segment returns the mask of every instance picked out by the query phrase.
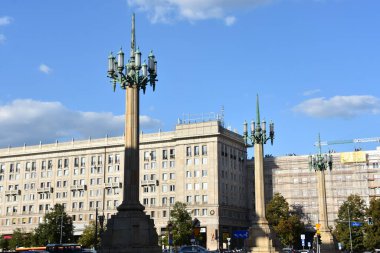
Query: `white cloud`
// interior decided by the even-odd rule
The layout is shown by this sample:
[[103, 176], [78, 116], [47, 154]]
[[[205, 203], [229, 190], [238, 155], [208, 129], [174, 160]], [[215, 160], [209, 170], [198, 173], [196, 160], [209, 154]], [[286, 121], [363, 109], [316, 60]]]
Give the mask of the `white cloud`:
[[4, 16], [0, 17], [0, 26], [4, 26], [8, 25], [12, 22], [12, 18], [7, 16]]
[[0, 44], [5, 42], [6, 38], [4, 34], [0, 34]]
[[44, 64], [40, 64], [39, 69], [40, 71], [46, 74], [50, 74], [52, 70], [50, 67]]
[[310, 96], [320, 92], [322, 91], [319, 89], [314, 89], [312, 90], [308, 90], [303, 92], [303, 96]]
[[147, 12], [149, 17], [153, 23], [160, 22], [167, 23], [182, 19], [187, 20], [191, 22], [199, 20], [212, 19], [220, 19], [224, 21], [226, 25], [233, 25], [237, 21], [235, 17], [228, 15], [232, 11], [240, 9], [244, 10], [248, 8], [252, 8], [264, 3], [272, 2], [274, 0], [127, 0], [129, 5], [136, 8], [141, 11]]
[[310, 99], [303, 102], [294, 107], [293, 110], [296, 112], [302, 113], [312, 117], [323, 118], [351, 118], [365, 114], [380, 114], [380, 99], [373, 96], [367, 95], [354, 95], [352, 96], [335, 96], [329, 99], [323, 97]]
[[[40, 140], [44, 143], [51, 143], [57, 140], [71, 140], [71, 138], [82, 139], [90, 137], [95, 138], [103, 137], [107, 134], [110, 136], [118, 136], [123, 134], [124, 130], [124, 115], [114, 115], [108, 112], [88, 112], [74, 111], [67, 108], [58, 102], [44, 102], [27, 99], [13, 100], [11, 103], [0, 106], [0, 147], [13, 146], [19, 146], [24, 144], [33, 145], [38, 144]], [[142, 130], [156, 130], [162, 126], [160, 121], [144, 115], [140, 117], [140, 125]]]
[[236, 18], [233, 16], [229, 16], [225, 18], [225, 23], [227, 26], [231, 26], [232, 25], [236, 22]]

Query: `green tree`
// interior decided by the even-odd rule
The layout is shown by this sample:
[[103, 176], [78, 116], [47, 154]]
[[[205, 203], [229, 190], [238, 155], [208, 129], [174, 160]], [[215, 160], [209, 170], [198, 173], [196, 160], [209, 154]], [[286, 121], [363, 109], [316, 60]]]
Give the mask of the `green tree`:
[[364, 247], [368, 250], [374, 251], [375, 248], [380, 248], [380, 199], [373, 198], [370, 202], [370, 205], [368, 209], [366, 214], [367, 218], [371, 218], [372, 222], [372, 224], [366, 223], [364, 223], [364, 232], [365, 230], [363, 245], [364, 243]]
[[0, 252], [1, 250], [4, 251], [8, 251], [9, 249], [9, 239], [4, 239], [4, 237], [5, 236], [1, 235], [0, 240]]
[[71, 216], [68, 216], [64, 210], [64, 206], [60, 204], [57, 204], [44, 216], [43, 221], [35, 230], [35, 234], [34, 239], [35, 245], [45, 245], [48, 243], [59, 243], [62, 235], [62, 243], [74, 242], [73, 229], [73, 222]]
[[[94, 246], [94, 239], [96, 227], [95, 225], [95, 221], [91, 221], [89, 225], [86, 226], [83, 232], [78, 241], [79, 244], [86, 248], [93, 248]], [[98, 248], [100, 245], [100, 241], [99, 230], [98, 231]], [[100, 227], [100, 225], [98, 223], [98, 230]]]
[[190, 240], [193, 234], [192, 225], [192, 219], [189, 213], [186, 209], [186, 203], [176, 202], [173, 207], [173, 210], [170, 211], [171, 222], [172, 226], [173, 243], [175, 246], [179, 246], [187, 244], [191, 243], [190, 242]]
[[279, 224], [280, 220], [289, 217], [289, 205], [285, 198], [279, 193], [275, 193], [271, 201], [267, 204], [266, 209], [266, 217], [270, 226], [276, 226]]
[[19, 228], [16, 228], [13, 232], [12, 237], [9, 241], [9, 247], [10, 249], [14, 249], [17, 247], [28, 247], [32, 246], [32, 237], [33, 235], [29, 233], [27, 233]]
[[268, 222], [273, 228], [276, 234], [283, 246], [293, 246], [300, 242], [299, 241], [300, 236], [305, 230], [304, 225], [300, 218], [299, 214], [296, 212], [290, 212], [289, 204], [283, 196], [279, 193], [275, 193], [271, 201], [267, 204], [266, 209], [266, 215]]
[[[365, 222], [364, 221], [366, 210], [365, 202], [357, 195], [350, 195], [344, 203], [340, 207], [338, 213], [338, 218], [336, 221], [336, 226], [333, 233], [336, 239], [344, 245], [346, 249], [350, 250], [351, 241], [350, 240], [350, 230], [349, 221]], [[364, 230], [363, 226], [356, 227], [351, 226], [351, 230], [352, 248], [354, 252], [360, 252], [364, 250], [363, 239], [364, 241]]]
[[275, 231], [279, 237], [280, 241], [282, 245], [286, 245], [293, 246], [298, 244], [299, 242], [300, 235], [305, 231], [305, 228], [303, 222], [301, 222], [300, 217], [296, 215], [290, 215], [289, 217], [285, 218], [281, 218], [278, 225], [274, 227]]

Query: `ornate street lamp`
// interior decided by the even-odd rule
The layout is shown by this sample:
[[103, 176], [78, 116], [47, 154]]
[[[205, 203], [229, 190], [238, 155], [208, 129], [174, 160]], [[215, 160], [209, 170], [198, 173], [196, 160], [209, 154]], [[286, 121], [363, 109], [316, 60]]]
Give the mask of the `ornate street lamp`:
[[135, 45], [135, 17], [133, 13], [132, 19], [131, 44], [130, 56], [127, 65], [124, 64], [124, 53], [121, 48], [117, 55], [117, 61], [115, 56], [111, 53], [108, 59], [108, 76], [113, 84], [114, 92], [116, 88], [116, 83], [120, 83], [120, 87], [127, 91], [127, 109], [125, 119], [125, 150], [123, 200], [121, 204], [117, 209], [128, 209], [127, 206], [143, 210], [144, 208], [139, 202], [139, 91], [141, 88], [145, 94], [147, 83], [151, 85], [154, 92], [156, 83], [157, 71], [157, 60], [151, 51], [148, 57], [148, 64], [145, 63], [141, 64], [141, 53]]
[[141, 53], [137, 47], [136, 51], [134, 37], [135, 32], [134, 27], [134, 14], [133, 16], [132, 39], [130, 57], [127, 64], [124, 66], [124, 53], [121, 48], [117, 55], [117, 62], [115, 56], [111, 53], [108, 58], [108, 77], [112, 79], [113, 86], [114, 92], [116, 89], [116, 83], [120, 83], [121, 88], [125, 89], [128, 87], [135, 87], [138, 89], [142, 89], [145, 95], [147, 83], [148, 85], [148, 81], [152, 87], [154, 92], [157, 74], [157, 61], [156, 61], [152, 51], [150, 53], [148, 57], [148, 64], [145, 63], [141, 64]]
[[318, 153], [314, 155], [310, 155], [308, 159], [309, 161], [309, 169], [312, 170], [313, 168], [317, 175], [318, 205], [319, 203], [319, 217], [317, 233], [320, 233], [321, 238], [324, 243], [323, 245], [323, 251], [332, 252], [334, 251], [333, 237], [329, 228], [328, 225], [327, 203], [326, 196], [325, 172], [328, 168], [331, 172], [333, 165], [333, 159], [331, 154], [322, 154], [321, 149], [321, 144], [320, 135], [318, 135], [318, 144], [317, 142], [318, 149]]
[[135, 47], [135, 17], [133, 13], [132, 19], [131, 44], [130, 55], [126, 65], [124, 61], [124, 53], [121, 48], [116, 57], [111, 53], [108, 59], [108, 68], [107, 75], [111, 80], [115, 92], [117, 82], [121, 88], [126, 90], [126, 102], [124, 148], [123, 181], [123, 201], [117, 208], [118, 212], [109, 219], [107, 223], [107, 228], [102, 235], [101, 248], [101, 252], [115, 252], [124, 253], [145, 252], [156, 253], [161, 252], [158, 242], [158, 236], [154, 226], [154, 222], [144, 211], [145, 207], [139, 201], [140, 178], [139, 153], [139, 94], [141, 89], [145, 93], [147, 84], [150, 84], [154, 91], [155, 87], [157, 74], [157, 62], [152, 52], [148, 55], [148, 64], [141, 62], [141, 52]]
[[326, 154], [322, 155], [321, 149], [321, 145], [320, 134], [318, 136], [318, 145], [317, 143], [319, 153], [315, 155], [309, 155], [309, 168], [310, 170], [314, 169], [316, 171], [323, 171], [327, 169], [328, 168], [331, 172], [333, 162], [331, 154]]
[[273, 146], [274, 134], [274, 124], [272, 121], [269, 125], [269, 136], [267, 136], [266, 125], [265, 120], [261, 122], [260, 120], [259, 103], [259, 99], [257, 94], [256, 109], [256, 124], [253, 120], [251, 123], [251, 136], [248, 135], [248, 125], [245, 120], [244, 125], [243, 136], [246, 147], [254, 147], [254, 166], [255, 204], [255, 211], [256, 213], [254, 217], [250, 228], [249, 229], [249, 237], [246, 242], [246, 246], [254, 251], [259, 248], [265, 252], [275, 252], [270, 237], [270, 230], [268, 222], [265, 216], [265, 206], [264, 183], [264, 171], [263, 150], [263, 146], [269, 139]]

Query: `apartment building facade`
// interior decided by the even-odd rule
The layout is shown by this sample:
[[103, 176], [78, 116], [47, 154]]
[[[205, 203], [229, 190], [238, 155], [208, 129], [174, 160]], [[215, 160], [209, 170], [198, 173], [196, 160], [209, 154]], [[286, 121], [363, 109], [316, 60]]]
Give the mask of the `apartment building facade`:
[[[338, 217], [338, 212], [339, 208], [350, 194], [356, 194], [360, 196], [368, 206], [372, 197], [380, 197], [380, 147], [375, 150], [361, 151], [335, 153], [331, 153], [333, 160], [333, 169], [325, 171], [326, 199], [329, 226], [335, 227], [335, 221]], [[285, 197], [294, 210], [297, 210], [304, 214], [304, 220], [311, 230], [318, 221], [318, 214], [319, 210], [318, 201], [317, 176], [315, 171], [309, 168], [309, 156], [303, 155], [299, 156], [291, 155], [293, 156], [267, 157], [264, 160], [266, 182], [267, 202], [274, 193], [279, 192]]]
[[[217, 248], [216, 232], [221, 241], [231, 236], [234, 230], [245, 229], [249, 224], [248, 218], [250, 210], [248, 184], [249, 176], [246, 169], [245, 147], [241, 136], [224, 128], [217, 119], [205, 122], [177, 124], [175, 131], [146, 134], [140, 133], [140, 202], [145, 206], [145, 210], [154, 221], [158, 234], [165, 236], [171, 207], [177, 201], [186, 203], [191, 216], [200, 220], [201, 226], [200, 232], [207, 247]], [[57, 203], [63, 204], [67, 213], [73, 217], [76, 235], [80, 235], [87, 224], [95, 218], [95, 208], [108, 219], [116, 210], [122, 199], [124, 156], [123, 137], [107, 138], [68, 142], [0, 149], [0, 234], [11, 234], [15, 228], [23, 228], [29, 232], [41, 222], [45, 213]]]

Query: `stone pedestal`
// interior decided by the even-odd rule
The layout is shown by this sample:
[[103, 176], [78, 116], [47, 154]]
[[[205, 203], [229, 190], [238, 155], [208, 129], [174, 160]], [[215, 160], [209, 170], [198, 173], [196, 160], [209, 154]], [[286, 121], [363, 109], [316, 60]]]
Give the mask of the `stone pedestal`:
[[254, 224], [249, 228], [249, 237], [245, 242], [245, 247], [247, 248], [248, 252], [254, 253], [266, 253], [270, 252], [275, 253], [276, 249], [273, 247], [273, 243], [270, 235], [270, 229], [268, 223], [264, 222], [258, 222]]
[[327, 253], [331, 253], [335, 252], [335, 248], [334, 241], [332, 234], [330, 230], [326, 230], [322, 231], [322, 229], [320, 232], [322, 244], [320, 245], [321, 247], [321, 252]]
[[102, 236], [102, 244], [99, 252], [104, 253], [161, 253], [161, 247], [158, 246], [158, 236], [154, 226], [153, 220], [141, 210], [127, 210], [125, 211], [120, 211], [109, 219], [105, 231]]

